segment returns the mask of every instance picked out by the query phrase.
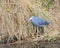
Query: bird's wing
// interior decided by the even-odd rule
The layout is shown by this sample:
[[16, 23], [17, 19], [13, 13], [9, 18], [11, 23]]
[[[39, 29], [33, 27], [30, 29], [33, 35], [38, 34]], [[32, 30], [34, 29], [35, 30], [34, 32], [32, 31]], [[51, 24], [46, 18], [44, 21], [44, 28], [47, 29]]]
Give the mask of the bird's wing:
[[36, 19], [38, 24], [40, 25], [44, 25], [45, 21], [45, 20], [41, 18], [38, 18]]
[[46, 19], [41, 18], [36, 18], [37, 22], [40, 26], [44, 26], [49, 24], [50, 23], [45, 20]]
[[33, 19], [32, 20], [33, 25], [42, 27], [46, 25], [47, 25], [48, 22], [42, 18], [37, 17]]

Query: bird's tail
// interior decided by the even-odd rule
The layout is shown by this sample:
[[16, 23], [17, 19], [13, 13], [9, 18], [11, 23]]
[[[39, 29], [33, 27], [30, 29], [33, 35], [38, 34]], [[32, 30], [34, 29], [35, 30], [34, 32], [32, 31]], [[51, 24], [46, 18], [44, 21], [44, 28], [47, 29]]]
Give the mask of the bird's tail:
[[47, 22], [47, 25], [51, 24], [53, 22]]
[[50, 24], [53, 22], [48, 22]]

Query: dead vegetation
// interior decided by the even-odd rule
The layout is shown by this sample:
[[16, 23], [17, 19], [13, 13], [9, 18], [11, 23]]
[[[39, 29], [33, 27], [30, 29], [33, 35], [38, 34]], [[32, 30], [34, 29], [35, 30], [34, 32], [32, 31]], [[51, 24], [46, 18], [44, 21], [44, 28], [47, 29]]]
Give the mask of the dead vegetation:
[[60, 2], [59, 0], [57, 0], [59, 1], [55, 0], [50, 4], [52, 5], [49, 4], [48, 6], [48, 2], [44, 1], [46, 2], [41, 2], [44, 0], [0, 0], [0, 43], [4, 43], [5, 42], [6, 43], [18, 41], [23, 40], [30, 38], [34, 38], [35, 37], [34, 33], [35, 33], [34, 27], [32, 25], [29, 21], [29, 17], [32, 15], [35, 15], [43, 18], [51, 22], [51, 24], [47, 27], [45, 27], [45, 33], [39, 37], [40, 41], [42, 39], [46, 39], [50, 40], [51, 39], [60, 38], [60, 8], [58, 3]]

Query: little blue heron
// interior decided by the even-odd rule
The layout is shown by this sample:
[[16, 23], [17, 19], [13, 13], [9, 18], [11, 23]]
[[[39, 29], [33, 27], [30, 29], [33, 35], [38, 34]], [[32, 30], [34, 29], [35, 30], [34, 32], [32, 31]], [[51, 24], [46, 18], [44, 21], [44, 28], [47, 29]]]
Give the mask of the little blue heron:
[[[44, 26], [49, 25], [50, 22], [46, 21], [45, 19], [34, 16], [31, 16], [29, 19], [36, 28], [36, 30], [39, 28], [43, 29], [42, 30], [43, 33], [44, 31]], [[38, 30], [37, 32], [37, 39], [38, 37]]]

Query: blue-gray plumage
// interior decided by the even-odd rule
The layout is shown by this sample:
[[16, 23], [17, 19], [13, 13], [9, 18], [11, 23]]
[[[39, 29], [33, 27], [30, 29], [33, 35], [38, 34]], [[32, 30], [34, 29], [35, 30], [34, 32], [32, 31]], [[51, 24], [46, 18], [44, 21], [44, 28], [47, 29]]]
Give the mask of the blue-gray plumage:
[[38, 37], [38, 33], [39, 35], [38, 30], [40, 27], [42, 34], [44, 31], [44, 26], [49, 25], [50, 22], [46, 21], [45, 19], [34, 16], [31, 16], [29, 20], [31, 20], [32, 24], [36, 27], [37, 35], [37, 39]]
[[33, 25], [37, 27], [43, 27], [50, 24], [49, 23], [49, 22], [42, 18], [37, 17], [33, 16], [31, 16], [30, 19]]

